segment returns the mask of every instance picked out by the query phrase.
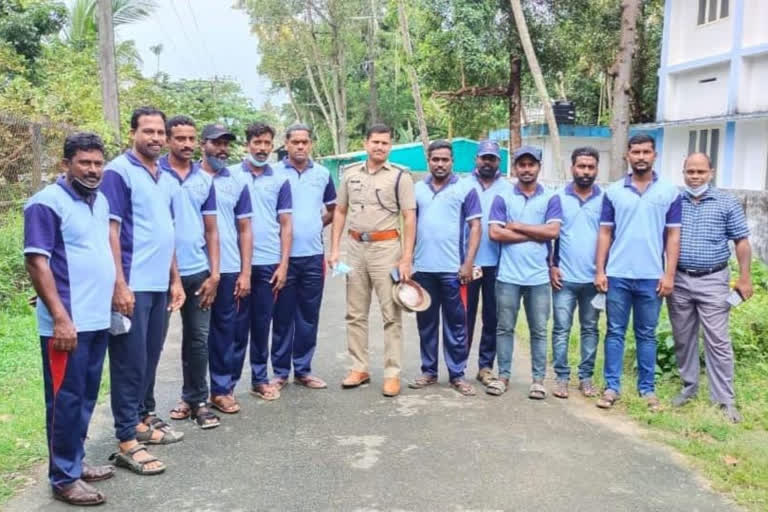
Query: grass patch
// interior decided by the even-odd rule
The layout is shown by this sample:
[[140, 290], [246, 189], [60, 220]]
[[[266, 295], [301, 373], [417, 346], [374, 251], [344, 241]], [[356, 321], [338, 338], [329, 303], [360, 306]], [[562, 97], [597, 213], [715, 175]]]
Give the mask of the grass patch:
[[[657, 368], [656, 391], [664, 406], [662, 412], [649, 413], [644, 401], [636, 394], [635, 345], [631, 327], [627, 334], [622, 399], [615, 407], [649, 429], [656, 438], [686, 455], [693, 466], [710, 481], [716, 490], [725, 494], [749, 510], [760, 511], [768, 510], [768, 344], [768, 293], [765, 276], [765, 266], [757, 264], [752, 268], [756, 293], [753, 298], [732, 312], [730, 326], [736, 355], [735, 384], [737, 403], [745, 419], [741, 424], [732, 425], [709, 400], [708, 384], [705, 374], [701, 375], [698, 399], [676, 410], [670, 406], [670, 400], [679, 392], [681, 385], [677, 372], [666, 307], [663, 307], [658, 329], [659, 347], [659, 364]], [[605, 315], [601, 315], [601, 333], [594, 381], [599, 388], [603, 386], [603, 347], [605, 328]], [[579, 361], [578, 325], [573, 326], [569, 347], [569, 360], [573, 372]], [[519, 331], [527, 336], [527, 327]]]

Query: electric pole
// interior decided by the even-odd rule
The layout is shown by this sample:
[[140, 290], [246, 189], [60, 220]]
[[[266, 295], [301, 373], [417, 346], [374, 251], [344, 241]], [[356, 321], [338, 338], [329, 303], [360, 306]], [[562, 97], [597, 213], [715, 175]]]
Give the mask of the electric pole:
[[98, 20], [99, 45], [102, 97], [103, 108], [105, 121], [111, 129], [116, 142], [120, 145], [120, 125], [117, 74], [115, 58], [115, 46], [113, 22], [112, 0], [98, 0], [98, 7], [97, 12]]

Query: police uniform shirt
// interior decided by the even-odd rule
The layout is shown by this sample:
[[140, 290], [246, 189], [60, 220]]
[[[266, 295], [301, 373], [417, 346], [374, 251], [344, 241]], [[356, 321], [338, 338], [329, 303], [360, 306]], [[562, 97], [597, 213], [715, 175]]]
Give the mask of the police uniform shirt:
[[412, 210], [416, 208], [413, 181], [410, 173], [398, 166], [387, 162], [375, 173], [368, 172], [365, 161], [348, 166], [345, 170], [339, 186], [337, 201], [339, 205], [348, 207], [348, 227], [353, 230], [364, 233], [400, 229], [398, 205], [399, 200], [400, 210]]

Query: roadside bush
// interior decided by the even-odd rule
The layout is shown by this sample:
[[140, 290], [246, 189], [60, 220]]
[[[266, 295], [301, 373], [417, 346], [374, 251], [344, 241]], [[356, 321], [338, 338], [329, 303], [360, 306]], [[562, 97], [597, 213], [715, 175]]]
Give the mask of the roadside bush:
[[12, 312], [27, 307], [24, 302], [27, 293], [31, 294], [31, 290], [24, 266], [23, 251], [23, 216], [21, 211], [15, 209], [0, 213], [0, 277], [0, 308]]

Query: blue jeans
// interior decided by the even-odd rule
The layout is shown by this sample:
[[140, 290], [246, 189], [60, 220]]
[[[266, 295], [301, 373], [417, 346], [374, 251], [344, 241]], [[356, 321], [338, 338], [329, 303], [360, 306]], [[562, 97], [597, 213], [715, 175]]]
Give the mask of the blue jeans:
[[605, 355], [604, 374], [606, 388], [620, 393], [620, 383], [623, 367], [623, 362], [625, 335], [629, 322], [630, 312], [632, 312], [636, 344], [638, 375], [637, 388], [640, 395], [655, 391], [654, 383], [656, 359], [656, 339], [655, 334], [662, 301], [656, 292], [658, 279], [630, 279], [609, 277], [607, 300], [607, 334], [605, 340]]
[[464, 377], [468, 355], [466, 331], [466, 312], [460, 296], [460, 284], [457, 273], [417, 272], [412, 277], [430, 294], [432, 301], [430, 307], [425, 311], [417, 313], [417, 325], [419, 330], [422, 374], [436, 377], [438, 372], [439, 325], [442, 315], [443, 350], [450, 382]]
[[476, 319], [480, 296], [482, 290], [482, 328], [478, 351], [478, 369], [492, 368], [496, 354], [496, 310], [495, 287], [497, 271], [497, 266], [482, 266], [483, 274], [481, 279], [474, 280], [468, 284], [467, 324], [468, 344], [469, 350], [471, 350]]
[[523, 301], [530, 334], [532, 374], [533, 379], [544, 379], [546, 370], [547, 328], [550, 310], [551, 287], [549, 283], [531, 286], [510, 284], [496, 280], [497, 329], [497, 355], [499, 378], [510, 378], [514, 344], [514, 332], [521, 300]]
[[568, 380], [570, 376], [570, 367], [568, 363], [568, 347], [574, 312], [578, 304], [579, 311], [581, 360], [579, 365], [578, 380], [592, 378], [593, 374], [598, 342], [598, 327], [599, 311], [592, 306], [591, 302], [597, 293], [594, 283], [582, 283], [564, 282], [560, 290], [553, 289], [553, 309], [554, 323], [552, 333], [552, 344], [554, 369], [558, 380]]

